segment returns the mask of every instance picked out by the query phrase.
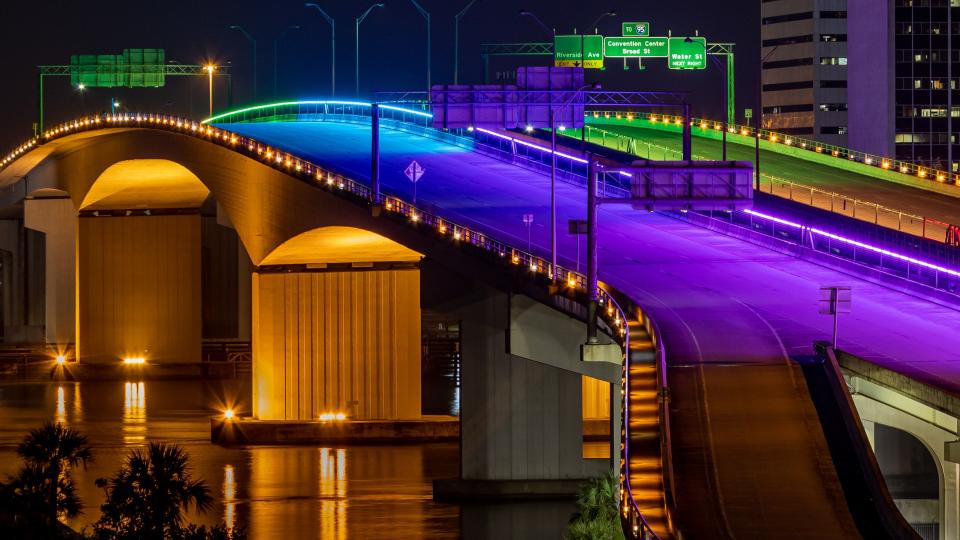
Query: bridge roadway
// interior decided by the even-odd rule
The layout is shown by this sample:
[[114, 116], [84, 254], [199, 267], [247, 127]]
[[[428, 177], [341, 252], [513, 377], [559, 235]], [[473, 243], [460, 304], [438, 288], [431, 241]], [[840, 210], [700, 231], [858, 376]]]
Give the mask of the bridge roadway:
[[[691, 537], [848, 537], [857, 535], [802, 375], [788, 356], [810, 352], [812, 340], [830, 337], [831, 319], [817, 313], [820, 285], [849, 284], [854, 287], [854, 311], [840, 320], [840, 348], [950, 392], [960, 393], [960, 312], [666, 217], [615, 205], [600, 208], [600, 277], [647, 307], [661, 328], [669, 362], [679, 523]], [[522, 246], [528, 238], [521, 215], [533, 213], [533, 250], [546, 255], [549, 244], [549, 178], [452, 145], [403, 132], [382, 129], [381, 179], [384, 191], [409, 199], [413, 188], [402, 172], [414, 158], [427, 170], [417, 187], [418, 203], [451, 220], [483, 230], [490, 236]], [[223, 125], [229, 129], [327, 165], [358, 180], [369, 180], [369, 126], [336, 123], [280, 122]], [[560, 183], [557, 196], [561, 264], [576, 268], [577, 239], [566, 234], [566, 220], [585, 217], [584, 189]]]
[[[960, 224], [960, 202], [957, 197], [879, 179], [843, 169], [809, 161], [773, 151], [761, 149], [761, 173], [766, 177], [771, 176], [852, 198], [878, 204], [889, 208], [954, 224]], [[657, 147], [665, 147], [679, 153], [681, 149], [681, 133], [659, 129], [641, 127], [647, 120], [635, 119], [632, 124], [600, 123], [595, 127], [656, 145], [651, 151], [651, 158], [659, 159], [661, 154]], [[722, 143], [718, 140], [694, 136], [692, 148], [693, 154], [704, 159], [720, 159], [722, 155]], [[732, 137], [728, 144], [728, 159], [754, 162], [755, 157], [755, 147], [736, 143]], [[646, 147], [642, 145], [638, 148], [641, 155], [646, 156]], [[570, 135], [579, 137], [579, 131], [570, 130]], [[922, 183], [920, 179], [910, 178], [913, 182]], [[956, 188], [959, 198], [960, 188]]]

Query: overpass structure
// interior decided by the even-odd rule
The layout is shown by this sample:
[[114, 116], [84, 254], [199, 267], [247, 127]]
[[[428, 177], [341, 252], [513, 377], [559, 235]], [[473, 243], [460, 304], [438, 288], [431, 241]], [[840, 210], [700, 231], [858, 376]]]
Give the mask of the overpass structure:
[[[845, 473], [801, 365], [793, 360], [829, 334], [830, 321], [816, 313], [819, 286], [843, 282], [854, 286], [857, 307], [844, 321], [842, 351], [953, 395], [958, 394], [956, 309], [802, 259], [734, 239], [665, 215], [612, 206], [600, 208], [600, 262], [608, 340], [621, 346], [623, 361], [613, 369], [572, 358], [584, 289], [577, 238], [560, 239], [559, 289], [547, 276], [548, 229], [536, 220], [529, 232], [522, 215], [547, 216], [549, 196], [542, 156], [546, 149], [518, 133], [496, 133], [497, 147], [464, 133], [437, 133], [424, 125], [429, 112], [393, 110], [381, 125], [382, 208], [369, 205], [369, 132], [366, 103], [278, 104], [214, 119], [209, 125], [151, 114], [93, 117], [57, 127], [4, 160], [0, 178], [7, 205], [25, 200], [25, 220], [46, 234], [48, 268], [67, 269], [75, 253], [79, 280], [47, 279], [47, 336], [49, 343], [77, 343], [83, 361], [117, 362], [124, 335], [94, 336], [88, 346], [101, 352], [86, 359], [85, 326], [103, 325], [102, 313], [124, 311], [86, 306], [102, 301], [129, 302], [145, 292], [104, 294], [111, 282], [123, 287], [124, 263], [146, 237], [168, 251], [156, 264], [179, 258], [177, 246], [191, 243], [191, 211], [213, 195], [221, 222], [234, 228], [253, 267], [255, 413], [262, 418], [309, 419], [354, 392], [380, 407], [361, 411], [368, 418], [406, 418], [417, 413], [408, 380], [416, 347], [400, 338], [419, 329], [399, 326], [417, 319], [421, 300], [417, 290], [442, 281], [422, 277], [455, 274], [486, 285], [478, 288], [434, 291], [421, 301], [464, 318], [462, 480], [479, 482], [577, 479], [603, 468], [580, 456], [581, 411], [588, 392], [600, 395], [601, 408], [620, 410], [619, 391], [602, 400], [602, 383], [582, 383], [584, 377], [623, 384], [622, 491], [627, 532], [636, 537], [872, 537]], [[564, 148], [568, 168], [557, 194], [560, 219], [583, 219], [585, 195], [576, 148]], [[172, 278], [196, 273], [196, 260], [182, 260], [155, 277], [167, 296], [189, 303], [193, 291]], [[362, 371], [370, 384], [343, 391], [352, 368], [324, 358], [374, 358]], [[411, 186], [401, 172], [414, 158], [428, 170], [418, 189], [419, 208], [405, 202]], [[170, 309], [149, 315], [176, 331], [199, 322]], [[957, 487], [957, 465], [946, 461], [940, 465], [941, 500]], [[956, 533], [957, 508], [947, 502], [938, 517], [942, 539]], [[190, 351], [150, 351], [158, 362]], [[163, 233], [149, 230], [154, 220], [166, 220]], [[616, 179], [605, 178], [601, 189], [616, 189]], [[323, 353], [326, 344], [348, 348]]]

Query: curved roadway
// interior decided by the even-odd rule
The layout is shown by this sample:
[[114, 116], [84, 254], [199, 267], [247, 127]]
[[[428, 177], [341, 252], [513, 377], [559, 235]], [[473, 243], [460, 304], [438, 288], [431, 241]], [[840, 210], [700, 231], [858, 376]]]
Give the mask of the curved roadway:
[[[679, 521], [692, 538], [836, 537], [857, 536], [802, 374], [788, 356], [811, 353], [811, 341], [830, 337], [831, 319], [817, 313], [820, 285], [852, 284], [854, 312], [840, 320], [840, 348], [952, 392], [960, 393], [960, 312], [866, 282], [841, 273], [659, 215], [617, 206], [600, 208], [600, 277], [647, 307], [662, 329], [670, 366]], [[384, 190], [409, 200], [413, 188], [402, 172], [414, 158], [427, 170], [417, 187], [417, 200], [446, 218], [480, 229], [494, 237], [521, 246], [528, 240], [522, 214], [533, 213], [532, 249], [546, 256], [549, 243], [549, 178], [452, 145], [398, 131], [381, 130], [381, 180]], [[351, 123], [236, 123], [224, 127], [330, 166], [358, 180], [369, 180], [370, 127]], [[566, 234], [566, 220], [585, 218], [585, 190], [561, 183], [558, 188], [558, 224], [561, 265], [576, 267], [577, 239]]]

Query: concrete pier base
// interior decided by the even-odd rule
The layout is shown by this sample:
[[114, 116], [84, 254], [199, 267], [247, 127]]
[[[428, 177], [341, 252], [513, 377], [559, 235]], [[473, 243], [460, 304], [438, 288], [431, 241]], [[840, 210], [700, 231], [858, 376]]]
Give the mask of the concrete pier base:
[[430, 416], [417, 420], [354, 420], [325, 422], [321, 421], [274, 421], [243, 418], [227, 420], [220, 416], [211, 418], [211, 442], [228, 445], [239, 444], [327, 444], [425, 442], [458, 441], [460, 432], [458, 418], [444, 416]]

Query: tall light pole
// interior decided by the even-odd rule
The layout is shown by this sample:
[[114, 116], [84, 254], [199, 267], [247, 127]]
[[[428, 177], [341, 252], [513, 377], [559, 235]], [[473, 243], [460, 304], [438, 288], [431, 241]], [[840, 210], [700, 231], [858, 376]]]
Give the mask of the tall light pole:
[[216, 70], [216, 66], [212, 64], [209, 64], [204, 67], [204, 69], [207, 73], [208, 77], [208, 84], [209, 106], [209, 117], [213, 117], [213, 77]]
[[284, 29], [273, 42], [274, 69], [273, 78], [273, 97], [277, 98], [278, 69], [278, 46], [280, 41], [292, 30], [300, 30], [300, 25], [291, 25]]
[[253, 82], [253, 96], [256, 101], [258, 95], [257, 90], [257, 42], [247, 31], [240, 26], [236, 25], [228, 27], [233, 30], [236, 30], [243, 34], [247, 40], [252, 44], [252, 60]]
[[357, 98], [359, 95], [359, 55], [360, 51], [359, 32], [360, 25], [371, 12], [375, 9], [384, 7], [384, 3], [375, 3], [366, 9], [363, 14], [356, 18], [355, 23], [355, 37], [356, 41], [355, 56], [355, 82], [356, 86], [355, 89]]
[[519, 12], [519, 16], [526, 16], [530, 17], [541, 27], [550, 35], [556, 35], [556, 30], [549, 27], [534, 13], [530, 11], [522, 8]]
[[430, 13], [425, 10], [416, 0], [411, 0], [412, 4], [425, 19], [426, 23], [426, 54], [427, 76], [427, 91], [429, 92], [431, 88], [431, 20]]
[[335, 76], [336, 72], [335, 63], [335, 20], [330, 16], [319, 6], [313, 3], [308, 3], [304, 5], [309, 8], [311, 7], [316, 9], [324, 17], [331, 27], [331, 97], [335, 96]]
[[607, 17], [613, 17], [617, 16], [617, 12], [615, 10], [612, 10], [601, 14], [586, 30], [588, 33], [590, 29], [594, 29], [595, 34], [598, 33], [598, 25], [601, 20]]
[[777, 45], [765, 55], [763, 56], [759, 65], [759, 69], [757, 87], [757, 101], [758, 109], [754, 115], [755, 145], [755, 170], [756, 174], [755, 181], [755, 190], [759, 191], [761, 179], [760, 164], [760, 136], [761, 120], [763, 113], [763, 101], [762, 97], [763, 87], [762, 81], [763, 67], [763, 63], [780, 47]]
[[471, 0], [462, 10], [455, 15], [454, 60], [454, 85], [459, 84], [459, 25], [461, 20], [472, 5], [478, 0]]
[[[557, 154], [556, 145], [556, 134], [557, 130], [556, 119], [556, 105], [554, 102], [554, 95], [553, 91], [548, 91], [550, 98], [549, 120], [551, 132], [551, 200], [550, 204], [551, 208], [551, 276], [553, 280], [557, 280], [557, 236], [556, 213], [556, 158]], [[568, 106], [587, 89], [596, 89], [598, 85], [593, 84], [589, 84], [581, 87], [574, 92], [572, 96], [564, 101], [561, 105], [562, 109]]]

